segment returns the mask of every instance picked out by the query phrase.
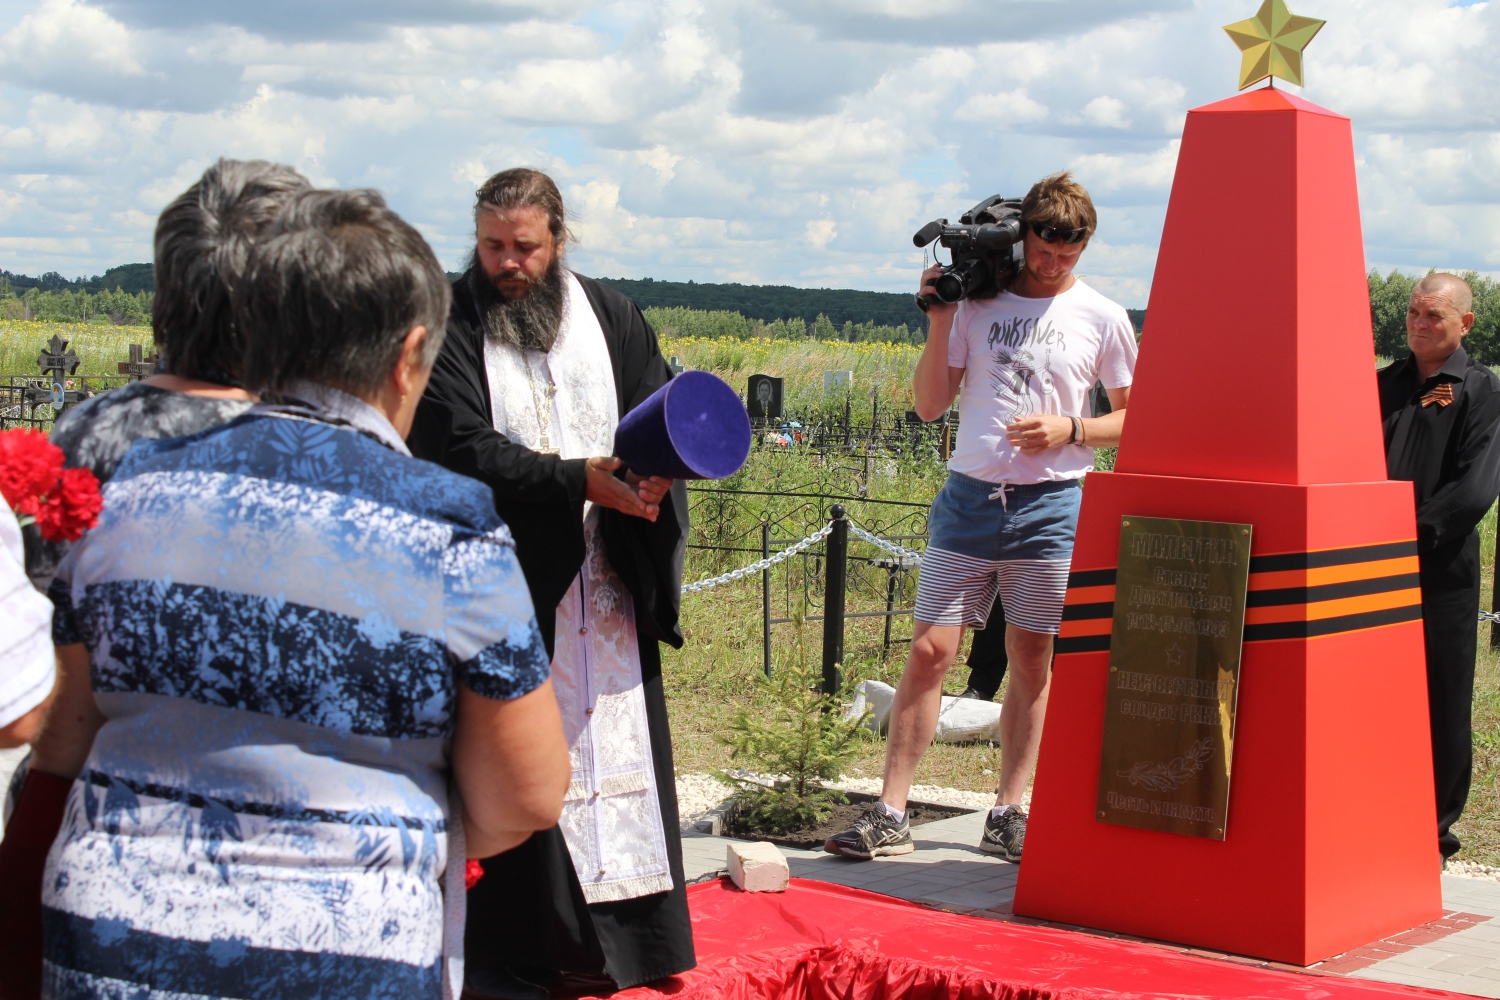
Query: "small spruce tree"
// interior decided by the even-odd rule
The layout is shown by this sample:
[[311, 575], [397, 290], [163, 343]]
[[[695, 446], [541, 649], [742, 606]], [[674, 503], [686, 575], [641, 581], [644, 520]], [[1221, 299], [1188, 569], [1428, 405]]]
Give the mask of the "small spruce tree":
[[814, 671], [803, 662], [782, 667], [774, 680], [758, 682], [773, 685], [773, 703], [768, 714], [741, 707], [720, 739], [732, 748], [731, 756], [750, 764], [754, 770], [776, 776], [771, 786], [723, 772], [720, 776], [738, 787], [736, 825], [748, 832], [779, 834], [814, 826], [828, 817], [833, 804], [847, 801], [841, 793], [823, 786], [824, 777], [836, 777], [854, 753], [862, 719], [843, 720], [840, 702], [850, 694], [848, 687], [837, 696], [822, 694]]

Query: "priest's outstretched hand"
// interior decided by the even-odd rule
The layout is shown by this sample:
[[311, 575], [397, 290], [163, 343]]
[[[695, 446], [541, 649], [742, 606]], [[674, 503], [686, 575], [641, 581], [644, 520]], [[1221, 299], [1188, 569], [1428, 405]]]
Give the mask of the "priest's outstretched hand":
[[627, 471], [624, 481], [615, 475], [622, 463], [618, 457], [594, 457], [586, 460], [586, 499], [591, 502], [654, 522], [659, 514], [661, 500], [673, 484], [671, 479], [662, 477], [642, 477]]

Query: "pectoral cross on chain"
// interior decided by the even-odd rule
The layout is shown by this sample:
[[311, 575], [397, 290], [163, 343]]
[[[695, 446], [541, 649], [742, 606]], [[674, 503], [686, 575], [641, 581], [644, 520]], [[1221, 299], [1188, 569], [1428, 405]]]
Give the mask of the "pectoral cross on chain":
[[538, 426], [538, 445], [535, 450], [542, 454], [555, 455], [561, 452], [550, 442], [550, 430], [553, 408], [553, 402], [556, 396], [556, 387], [549, 378], [539, 386], [538, 382], [530, 357], [526, 356], [524, 360], [532, 392], [534, 408]]

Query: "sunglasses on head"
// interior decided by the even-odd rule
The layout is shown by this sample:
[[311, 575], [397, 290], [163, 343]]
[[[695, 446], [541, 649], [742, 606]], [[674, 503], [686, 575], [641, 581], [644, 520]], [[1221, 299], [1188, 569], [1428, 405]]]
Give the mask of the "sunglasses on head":
[[1031, 231], [1040, 239], [1049, 244], [1061, 241], [1066, 244], [1076, 244], [1082, 241], [1087, 235], [1087, 228], [1062, 229], [1037, 221], [1031, 221], [1030, 226]]

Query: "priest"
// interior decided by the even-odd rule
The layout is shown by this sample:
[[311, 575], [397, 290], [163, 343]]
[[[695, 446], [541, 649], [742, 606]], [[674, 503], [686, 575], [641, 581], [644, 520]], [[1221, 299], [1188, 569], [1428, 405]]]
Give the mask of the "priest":
[[560, 824], [506, 854], [483, 860], [484, 876], [469, 893], [466, 944], [466, 992], [481, 997], [543, 997], [551, 987], [609, 990], [661, 979], [695, 966], [682, 864], [671, 745], [661, 678], [660, 642], [682, 646], [677, 617], [688, 520], [683, 484], [634, 474], [611, 457], [617, 421], [672, 377], [652, 330], [630, 298], [565, 267], [566, 219], [560, 190], [544, 172], [519, 167], [492, 176], [476, 193], [476, 246], [466, 272], [456, 283], [446, 339], [408, 441], [413, 453], [490, 485], [500, 515], [511, 529], [548, 650], [572, 757], [572, 782]]

